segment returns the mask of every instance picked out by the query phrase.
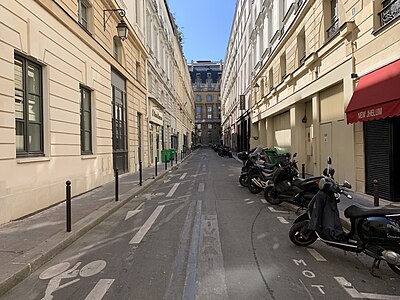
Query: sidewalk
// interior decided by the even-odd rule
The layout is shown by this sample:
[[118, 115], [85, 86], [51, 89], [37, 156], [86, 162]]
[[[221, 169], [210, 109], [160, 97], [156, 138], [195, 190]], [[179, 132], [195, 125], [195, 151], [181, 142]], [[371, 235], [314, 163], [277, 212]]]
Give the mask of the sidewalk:
[[188, 158], [190, 154], [182, 160], [178, 158], [177, 165], [174, 159], [172, 167], [170, 161], [167, 165], [167, 170], [165, 170], [165, 163], [157, 163], [157, 177], [155, 177], [155, 166], [143, 169], [142, 176], [142, 186], [139, 185], [139, 172], [119, 175], [119, 202], [115, 201], [115, 181], [103, 185], [93, 190], [76, 197], [72, 196], [72, 221], [71, 232], [66, 232], [66, 212], [65, 201], [26, 218], [8, 223], [0, 226], [0, 296], [16, 285], [65, 248], [117, 210], [129, 201], [137, 201], [137, 205], [141, 204], [134, 197], [162, 178], [169, 172], [177, 168], [181, 162]]

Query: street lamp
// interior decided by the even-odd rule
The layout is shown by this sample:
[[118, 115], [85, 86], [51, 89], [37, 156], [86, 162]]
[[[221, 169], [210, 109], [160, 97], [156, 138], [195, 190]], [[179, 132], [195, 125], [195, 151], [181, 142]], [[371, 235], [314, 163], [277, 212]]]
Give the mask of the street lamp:
[[[104, 32], [106, 29], [106, 24], [109, 19], [111, 15], [111, 12], [118, 12], [121, 18], [124, 18], [126, 14], [125, 10], [123, 9], [110, 9], [108, 10], [103, 10], [103, 22]], [[123, 41], [126, 39], [127, 39], [128, 33], [128, 27], [126, 23], [123, 19], [121, 19], [117, 26], [118, 37]], [[110, 13], [106, 19], [106, 12], [110, 12]]]

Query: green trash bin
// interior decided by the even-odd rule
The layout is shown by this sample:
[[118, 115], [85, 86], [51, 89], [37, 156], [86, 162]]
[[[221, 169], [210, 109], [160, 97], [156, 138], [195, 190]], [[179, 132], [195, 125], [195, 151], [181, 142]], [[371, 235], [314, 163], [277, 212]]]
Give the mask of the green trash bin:
[[175, 160], [175, 153], [177, 152], [176, 149], [172, 148], [170, 150], [169, 148], [170, 154], [170, 160]]
[[162, 162], [169, 162], [170, 160], [170, 150], [168, 149], [163, 149], [162, 148], [161, 153]]
[[187, 149], [186, 145], [183, 145], [182, 152], [185, 153], [186, 153]]

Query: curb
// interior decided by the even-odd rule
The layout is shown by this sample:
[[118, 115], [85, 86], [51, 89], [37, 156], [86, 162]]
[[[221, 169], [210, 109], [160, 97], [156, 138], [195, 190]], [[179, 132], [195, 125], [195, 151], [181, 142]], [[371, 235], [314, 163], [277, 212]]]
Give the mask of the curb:
[[60, 232], [54, 235], [20, 257], [17, 258], [10, 263], [10, 270], [6, 270], [0, 277], [0, 297], [29, 276], [34, 272], [75, 241], [115, 212], [127, 203], [134, 199], [138, 195], [143, 192], [155, 183], [164, 177], [170, 172], [178, 168], [180, 163], [154, 178], [145, 181], [142, 186], [134, 188], [128, 192], [118, 201], [109, 202], [105, 204], [85, 217], [73, 224], [74, 231], [69, 233], [65, 232]]

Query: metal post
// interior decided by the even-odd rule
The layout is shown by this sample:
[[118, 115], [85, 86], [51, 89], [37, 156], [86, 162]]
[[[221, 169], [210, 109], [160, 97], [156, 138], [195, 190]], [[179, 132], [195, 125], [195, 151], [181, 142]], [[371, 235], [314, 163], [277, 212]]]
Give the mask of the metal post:
[[302, 177], [304, 180], [305, 176], [305, 165], [303, 162], [302, 167]]
[[119, 193], [119, 185], [118, 180], [119, 176], [118, 172], [118, 168], [115, 168], [115, 201], [118, 201]]
[[181, 162], [183, 159], [183, 152], [181, 152]]
[[68, 181], [66, 181], [66, 228], [67, 232], [71, 232], [71, 183], [68, 179]]
[[158, 165], [157, 167], [158, 163], [158, 157], [155, 157], [155, 177], [157, 177], [157, 169]]
[[139, 161], [139, 185], [142, 186], [142, 161]]
[[167, 170], [167, 162], [166, 158], [164, 158], [165, 160], [165, 170]]
[[376, 180], [373, 180], [374, 199], [374, 206], [379, 206], [379, 181], [375, 179]]
[[178, 158], [178, 155], [176, 151], [175, 156], [175, 160], [177, 165]]
[[170, 160], [171, 164], [171, 168], [173, 165], [173, 159], [174, 161], [173, 157], [169, 158], [172, 160]]

